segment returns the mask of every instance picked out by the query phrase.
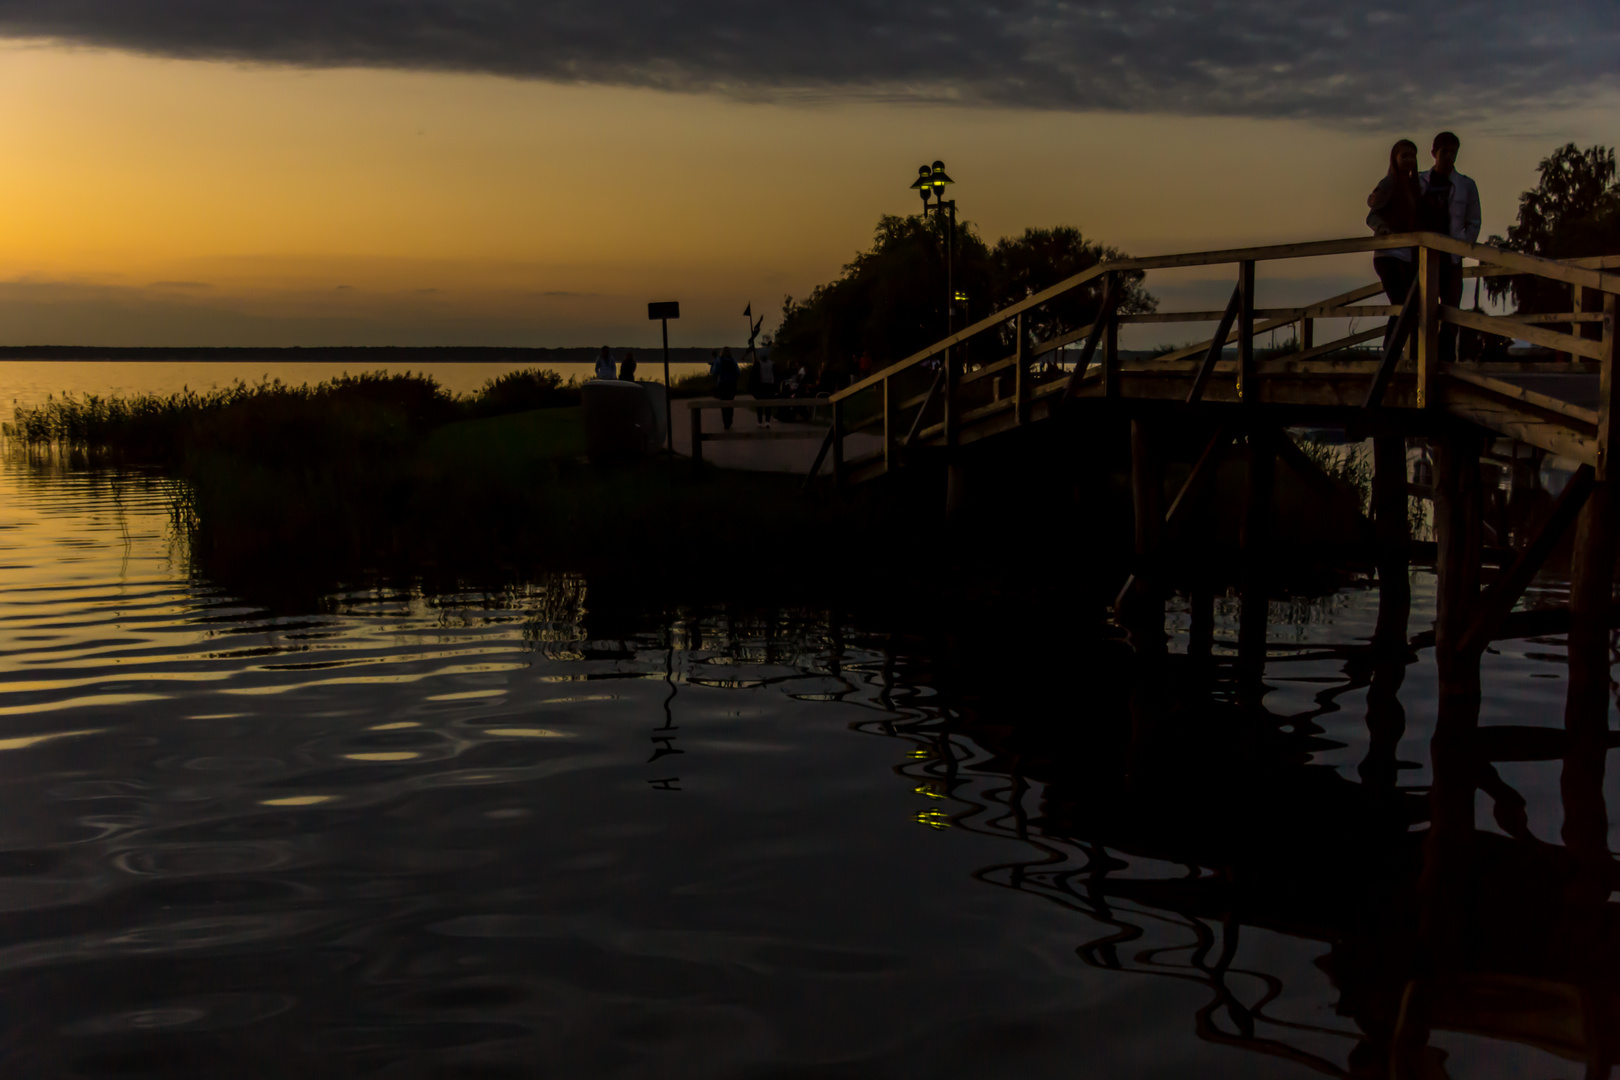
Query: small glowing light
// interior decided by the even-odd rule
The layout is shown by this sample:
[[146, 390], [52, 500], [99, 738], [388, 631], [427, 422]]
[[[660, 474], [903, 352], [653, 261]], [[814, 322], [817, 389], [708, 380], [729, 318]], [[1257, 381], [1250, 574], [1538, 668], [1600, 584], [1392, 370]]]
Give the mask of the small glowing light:
[[956, 302], [965, 304], [968, 300], [968, 294], [964, 291], [958, 290], [953, 293]]
[[919, 748], [911, 751], [909, 756], [914, 759], [927, 759], [933, 757], [933, 751], [927, 748]]
[[936, 790], [933, 786], [925, 784], [914, 788], [914, 793], [922, 795], [926, 797], [937, 799], [942, 799], [946, 797], [944, 794]]

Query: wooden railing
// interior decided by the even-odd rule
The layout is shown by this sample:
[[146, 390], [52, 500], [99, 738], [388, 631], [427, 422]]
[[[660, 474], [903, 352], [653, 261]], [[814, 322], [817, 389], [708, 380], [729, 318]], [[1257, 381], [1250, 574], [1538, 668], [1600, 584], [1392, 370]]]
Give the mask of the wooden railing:
[[[830, 445], [836, 477], [844, 479], [843, 437], [865, 428], [882, 428], [882, 468], [893, 468], [906, 446], [937, 440], [954, 447], [966, 426], [1006, 413], [1015, 427], [1029, 422], [1031, 405], [1045, 400], [1048, 413], [1100, 379], [1103, 397], [1120, 396], [1120, 324], [1217, 322], [1217, 328], [1207, 341], [1135, 364], [1132, 371], [1170, 370], [1196, 359], [1186, 402], [1200, 402], [1218, 371], [1233, 378], [1239, 403], [1256, 401], [1255, 337], [1289, 325], [1297, 326], [1298, 349], [1287, 359], [1307, 362], [1387, 334], [1383, 324], [1318, 345], [1313, 341], [1316, 320], [1399, 317], [1397, 326], [1370, 377], [1363, 407], [1378, 408], [1403, 355], [1414, 353], [1416, 407], [1423, 409], [1439, 404], [1441, 326], [1447, 324], [1532, 343], [1601, 364], [1601, 396], [1596, 418], [1599, 478], [1605, 478], [1617, 432], [1609, 420], [1617, 387], [1613, 374], [1616, 296], [1620, 293], [1620, 257], [1554, 261], [1424, 232], [1105, 261], [986, 317], [833, 394]], [[1417, 278], [1404, 305], [1361, 303], [1383, 291], [1376, 282], [1299, 308], [1257, 308], [1254, 303], [1256, 266], [1263, 262], [1377, 252], [1401, 248], [1415, 248]], [[1463, 277], [1527, 275], [1570, 285], [1572, 311], [1530, 316], [1491, 316], [1445, 304], [1440, 293], [1442, 260], [1456, 256], [1478, 260], [1480, 266], [1463, 268]], [[1225, 309], [1137, 314], [1119, 313], [1125, 274], [1225, 264], [1236, 265], [1234, 293]], [[1100, 314], [1093, 323], [1037, 343], [1028, 339], [1031, 312], [1102, 279]], [[1010, 355], [965, 371], [964, 344], [987, 334], [1000, 334], [1010, 323], [1015, 344]], [[1035, 360], [1078, 342], [1080, 354], [1063, 378], [1041, 382], [1030, 371]], [[1601, 295], [1602, 311], [1585, 311], [1580, 301], [1587, 289]], [[1602, 339], [1582, 337], [1578, 331], [1587, 323], [1601, 323]], [[1227, 346], [1236, 344], [1236, 364], [1222, 358]], [[989, 402], [978, 384], [991, 379]], [[1566, 324], [1578, 333], [1566, 333], [1547, 324]]]

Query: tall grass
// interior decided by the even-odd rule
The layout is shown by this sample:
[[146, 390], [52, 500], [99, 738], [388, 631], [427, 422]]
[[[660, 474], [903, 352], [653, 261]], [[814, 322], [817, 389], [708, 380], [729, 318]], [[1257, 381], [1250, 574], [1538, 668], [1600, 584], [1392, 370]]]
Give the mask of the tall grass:
[[59, 446], [125, 460], [172, 464], [202, 452], [245, 454], [268, 464], [361, 452], [391, 451], [419, 440], [430, 430], [454, 420], [578, 403], [578, 387], [551, 370], [526, 369], [488, 380], [478, 393], [457, 399], [426, 374], [376, 371], [341, 376], [318, 384], [291, 386], [276, 378], [201, 392], [187, 388], [167, 395], [52, 397], [38, 406], [16, 408], [7, 435], [33, 450]]

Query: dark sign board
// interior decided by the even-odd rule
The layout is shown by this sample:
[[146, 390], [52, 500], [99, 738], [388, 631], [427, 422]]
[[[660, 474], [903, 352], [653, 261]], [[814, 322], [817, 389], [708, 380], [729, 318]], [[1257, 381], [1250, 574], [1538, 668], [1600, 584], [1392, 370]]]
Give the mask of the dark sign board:
[[649, 302], [648, 307], [648, 320], [673, 319], [678, 319], [680, 315], [678, 301], [666, 301], [664, 302]]

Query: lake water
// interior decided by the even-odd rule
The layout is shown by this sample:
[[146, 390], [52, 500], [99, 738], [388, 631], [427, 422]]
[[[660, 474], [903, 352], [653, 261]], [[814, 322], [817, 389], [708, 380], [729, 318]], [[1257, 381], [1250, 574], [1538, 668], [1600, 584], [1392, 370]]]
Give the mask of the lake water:
[[[795, 608], [638, 610], [608, 603], [578, 575], [534, 573], [489, 593], [353, 590], [271, 614], [192, 572], [164, 477], [70, 470], [9, 455], [0, 467], [0, 1071], [6, 1077], [471, 1077], [1376, 1076], [1405, 980], [1404, 902], [1382, 892], [1422, 846], [1435, 707], [1431, 649], [1400, 668], [1404, 729], [1377, 747], [1365, 665], [1341, 650], [1371, 636], [1376, 591], [1273, 606], [1265, 704], [1277, 732], [1209, 751], [1149, 753], [1123, 647], [1051, 624], [913, 626], [894, 616]], [[1583, 1077], [1580, 994], [1540, 969], [1540, 943], [1565, 908], [1528, 903], [1491, 926], [1477, 957], [1487, 1005], [1456, 991], [1428, 1038], [1429, 1062], [1454, 1077]], [[1484, 726], [1559, 727], [1566, 683], [1561, 638], [1501, 642], [1485, 662]], [[1492, 797], [1478, 793], [1475, 827], [1506, 873], [1561, 852], [1560, 761], [1500, 763], [1500, 778], [1523, 796], [1526, 837], [1508, 841]], [[1211, 732], [1232, 721], [1230, 695], [1220, 682], [1188, 708]], [[1432, 576], [1414, 572], [1414, 631], [1432, 620]], [[1219, 603], [1216, 659], [1234, 652], [1236, 602]], [[1187, 614], [1175, 611], [1173, 653], [1185, 652]]]

